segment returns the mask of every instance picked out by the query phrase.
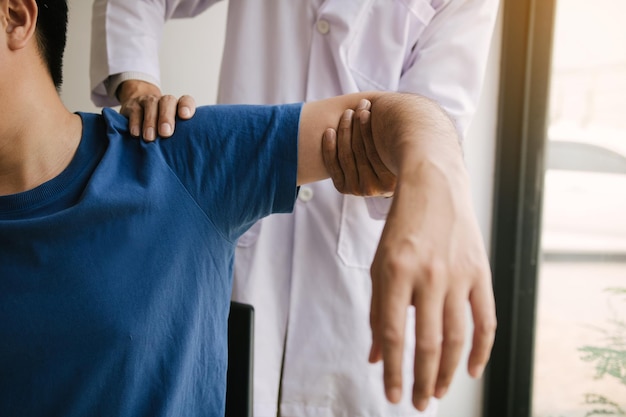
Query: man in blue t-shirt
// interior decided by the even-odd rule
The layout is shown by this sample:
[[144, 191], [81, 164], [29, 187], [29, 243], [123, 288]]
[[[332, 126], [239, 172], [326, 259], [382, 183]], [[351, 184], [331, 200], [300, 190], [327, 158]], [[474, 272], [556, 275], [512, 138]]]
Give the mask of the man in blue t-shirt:
[[[130, 138], [126, 119], [107, 109], [100, 115], [67, 112], [58, 95], [68, 11], [65, 0], [0, 0], [0, 285], [0, 416], [222, 416], [224, 411], [227, 320], [234, 242], [255, 221], [268, 214], [292, 210], [297, 186], [364, 163], [375, 171], [383, 164], [398, 176], [393, 203], [372, 269], [373, 288], [372, 319], [373, 343], [369, 361], [384, 360], [386, 396], [393, 402], [400, 400], [404, 319], [407, 306], [414, 305], [418, 323], [413, 393], [416, 406], [422, 407], [424, 398], [445, 392], [459, 360], [462, 344], [465, 302], [471, 301], [476, 329], [468, 366], [472, 376], [479, 376], [488, 360], [495, 329], [495, 314], [488, 263], [471, 204], [467, 178], [453, 124], [435, 103], [418, 96], [387, 93], [362, 93], [312, 103], [277, 106], [217, 106], [200, 108], [193, 120], [179, 123], [174, 138], [147, 144]], [[371, 108], [361, 105], [350, 143], [351, 115], [364, 98], [371, 102]], [[339, 136], [330, 128], [339, 122]], [[322, 150], [327, 152], [328, 170]]]

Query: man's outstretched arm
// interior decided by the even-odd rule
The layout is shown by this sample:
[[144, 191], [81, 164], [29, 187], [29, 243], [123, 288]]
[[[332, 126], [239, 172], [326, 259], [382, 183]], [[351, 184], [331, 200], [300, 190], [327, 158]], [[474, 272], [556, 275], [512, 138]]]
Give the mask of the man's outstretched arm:
[[368, 151], [376, 154], [397, 177], [394, 199], [371, 270], [373, 291], [371, 310], [371, 323], [373, 338], [370, 361], [383, 360], [387, 398], [394, 403], [400, 400], [402, 387], [401, 364], [404, 345], [404, 333], [407, 307], [414, 305], [416, 312], [416, 343], [414, 373], [413, 402], [418, 409], [425, 410], [430, 396], [442, 397], [447, 390], [459, 361], [463, 345], [466, 304], [470, 302], [474, 323], [474, 333], [468, 367], [471, 376], [480, 376], [488, 360], [495, 335], [496, 320], [490, 270], [484, 245], [472, 206], [468, 176], [464, 165], [455, 127], [444, 111], [435, 103], [423, 97], [407, 94], [373, 92], [353, 94], [305, 104], [302, 113], [300, 125], [298, 183], [304, 183], [328, 177], [322, 156], [322, 139], [329, 126], [337, 126], [347, 109], [357, 108], [361, 99], [371, 100], [371, 112], [360, 111], [361, 129], [371, 128], [373, 148]]

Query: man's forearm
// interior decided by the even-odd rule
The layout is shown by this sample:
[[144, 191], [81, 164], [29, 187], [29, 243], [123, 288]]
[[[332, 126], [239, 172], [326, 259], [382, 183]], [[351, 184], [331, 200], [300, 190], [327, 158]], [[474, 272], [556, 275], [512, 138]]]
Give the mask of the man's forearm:
[[345, 109], [356, 109], [360, 100], [366, 99], [372, 102], [371, 114], [372, 128], [376, 151], [390, 170], [398, 175], [403, 160], [412, 160], [414, 163], [404, 163], [405, 168], [412, 167], [419, 161], [434, 161], [450, 170], [454, 166], [463, 167], [462, 152], [459, 144], [457, 131], [453, 123], [442, 108], [435, 102], [419, 95], [390, 92], [372, 91], [345, 95], [319, 101], [306, 103], [302, 112], [300, 126], [298, 174], [299, 184], [318, 180], [329, 177], [322, 160], [320, 141], [327, 127], [335, 127], [339, 124]]
[[424, 97], [413, 94], [392, 93], [372, 97], [371, 120], [373, 136], [377, 152], [387, 167], [399, 176], [403, 176], [403, 171], [412, 176], [417, 174], [417, 170], [437, 167], [444, 170], [456, 173], [464, 173], [462, 153], [459, 143], [457, 130], [449, 116], [437, 103]]
[[445, 112], [435, 103], [420, 96], [392, 93], [374, 93], [367, 97], [372, 103], [370, 116], [373, 142], [377, 154], [388, 168], [398, 176], [395, 195], [371, 270], [372, 282], [372, 298], [371, 321], [373, 340], [370, 361], [384, 360], [384, 376], [387, 395], [392, 402], [399, 401], [402, 389], [401, 367], [407, 307], [415, 307], [416, 327], [413, 402], [418, 409], [424, 410], [431, 396], [441, 397], [446, 393], [460, 359], [463, 344], [466, 306], [470, 302], [474, 321], [474, 333], [467, 371], [474, 377], [480, 376], [488, 359], [495, 334], [496, 319], [490, 271], [485, 248], [472, 205], [468, 175], [465, 168], [455, 126]]
[[[386, 94], [372, 99], [371, 122], [373, 140], [378, 155], [385, 164], [397, 177], [394, 203], [398, 212], [400, 207], [407, 217], [401, 216], [405, 222], [405, 227], [410, 227], [416, 213], [425, 211], [427, 207], [437, 206], [441, 210], [447, 210], [449, 216], [473, 215], [469, 179], [465, 165], [456, 127], [445, 111], [435, 102], [424, 97], [412, 94]], [[443, 233], [448, 226], [443, 224], [438, 226]], [[416, 210], [411, 213], [405, 213], [406, 209]]]

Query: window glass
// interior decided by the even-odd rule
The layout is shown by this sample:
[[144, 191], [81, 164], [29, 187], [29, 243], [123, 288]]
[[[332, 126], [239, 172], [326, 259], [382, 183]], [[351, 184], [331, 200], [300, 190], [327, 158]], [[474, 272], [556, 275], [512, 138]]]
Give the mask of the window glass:
[[626, 22], [626, 0], [559, 0], [557, 4], [550, 99], [548, 139], [542, 217], [542, 224], [533, 376], [532, 415], [538, 417], [626, 416]]

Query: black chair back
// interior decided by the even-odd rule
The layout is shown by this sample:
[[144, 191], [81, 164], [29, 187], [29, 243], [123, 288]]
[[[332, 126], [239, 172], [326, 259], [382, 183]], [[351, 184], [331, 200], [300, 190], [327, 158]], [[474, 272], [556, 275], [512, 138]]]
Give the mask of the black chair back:
[[250, 305], [231, 301], [228, 325], [228, 364], [225, 417], [252, 417], [253, 401], [253, 363], [254, 341], [254, 308]]

